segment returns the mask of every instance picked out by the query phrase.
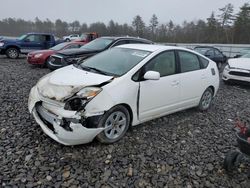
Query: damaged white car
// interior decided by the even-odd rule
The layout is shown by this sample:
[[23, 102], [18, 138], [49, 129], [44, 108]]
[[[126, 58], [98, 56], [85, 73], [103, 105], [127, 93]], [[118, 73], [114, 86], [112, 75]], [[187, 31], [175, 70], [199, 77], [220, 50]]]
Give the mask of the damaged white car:
[[112, 143], [117, 141], [123, 137], [129, 127], [178, 111], [193, 107], [197, 107], [203, 111], [208, 109], [214, 96], [217, 92], [219, 85], [219, 75], [217, 67], [214, 62], [195, 52], [184, 48], [155, 45], [133, 44], [129, 45], [123, 45], [101, 53], [79, 64], [71, 65], [55, 71], [41, 78], [35, 86], [31, 89], [28, 106], [36, 121], [47, 135], [58, 142], [65, 145], [76, 145], [90, 142], [95, 138], [104, 143]]

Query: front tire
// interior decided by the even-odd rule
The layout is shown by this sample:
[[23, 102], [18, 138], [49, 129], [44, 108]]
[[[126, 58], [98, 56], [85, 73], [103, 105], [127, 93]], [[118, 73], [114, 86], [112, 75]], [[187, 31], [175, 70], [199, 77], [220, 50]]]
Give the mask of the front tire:
[[66, 42], [70, 42], [71, 41], [68, 37], [66, 40]]
[[209, 109], [210, 106], [213, 98], [213, 90], [211, 88], [207, 88], [204, 92], [201, 98], [199, 103], [198, 108], [200, 111], [207, 111], [205, 110]]
[[8, 58], [13, 59], [17, 59], [19, 56], [19, 50], [16, 48], [9, 48], [6, 50], [6, 54]]
[[131, 121], [130, 115], [128, 111], [124, 106], [119, 105], [112, 108], [102, 116], [102, 117], [98, 124], [98, 128], [105, 128], [105, 130], [101, 132], [101, 133], [97, 135], [97, 140], [101, 142], [101, 143], [110, 144], [116, 142], [122, 138], [124, 136], [128, 129], [130, 124], [130, 119]]

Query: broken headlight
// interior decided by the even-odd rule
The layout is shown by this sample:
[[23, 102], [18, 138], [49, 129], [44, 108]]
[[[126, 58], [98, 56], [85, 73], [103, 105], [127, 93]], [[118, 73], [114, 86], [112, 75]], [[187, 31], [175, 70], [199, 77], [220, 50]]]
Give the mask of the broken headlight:
[[78, 111], [83, 110], [87, 103], [88, 102], [98, 94], [100, 93], [102, 89], [97, 87], [86, 87], [81, 90], [74, 96], [67, 100], [64, 108], [66, 109], [64, 110], [69, 110]]

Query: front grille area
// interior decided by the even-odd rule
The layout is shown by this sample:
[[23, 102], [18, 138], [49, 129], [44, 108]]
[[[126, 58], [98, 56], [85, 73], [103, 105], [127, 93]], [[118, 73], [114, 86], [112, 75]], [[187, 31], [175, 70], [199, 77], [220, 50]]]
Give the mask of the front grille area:
[[246, 77], [250, 77], [250, 73], [242, 72], [234, 71], [230, 71], [229, 74], [232, 75]]
[[37, 103], [35, 107], [38, 115], [39, 117], [48, 128], [55, 133], [55, 130], [53, 125], [53, 121], [57, 120], [55, 119], [55, 115], [50, 113], [51, 112], [49, 112], [43, 107], [41, 103]]
[[55, 130], [53, 125], [49, 122], [45, 120], [39, 112], [37, 113], [42, 122], [52, 131], [55, 133]]
[[60, 57], [55, 56], [51, 56], [50, 58], [50, 62], [53, 64], [58, 65], [62, 65], [62, 58]]

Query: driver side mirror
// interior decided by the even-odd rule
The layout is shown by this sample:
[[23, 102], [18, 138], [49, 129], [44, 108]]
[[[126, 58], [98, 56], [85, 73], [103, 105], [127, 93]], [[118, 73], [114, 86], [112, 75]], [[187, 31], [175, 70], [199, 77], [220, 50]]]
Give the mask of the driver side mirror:
[[160, 78], [160, 73], [155, 71], [147, 71], [144, 75], [144, 79], [147, 80], [159, 80]]

